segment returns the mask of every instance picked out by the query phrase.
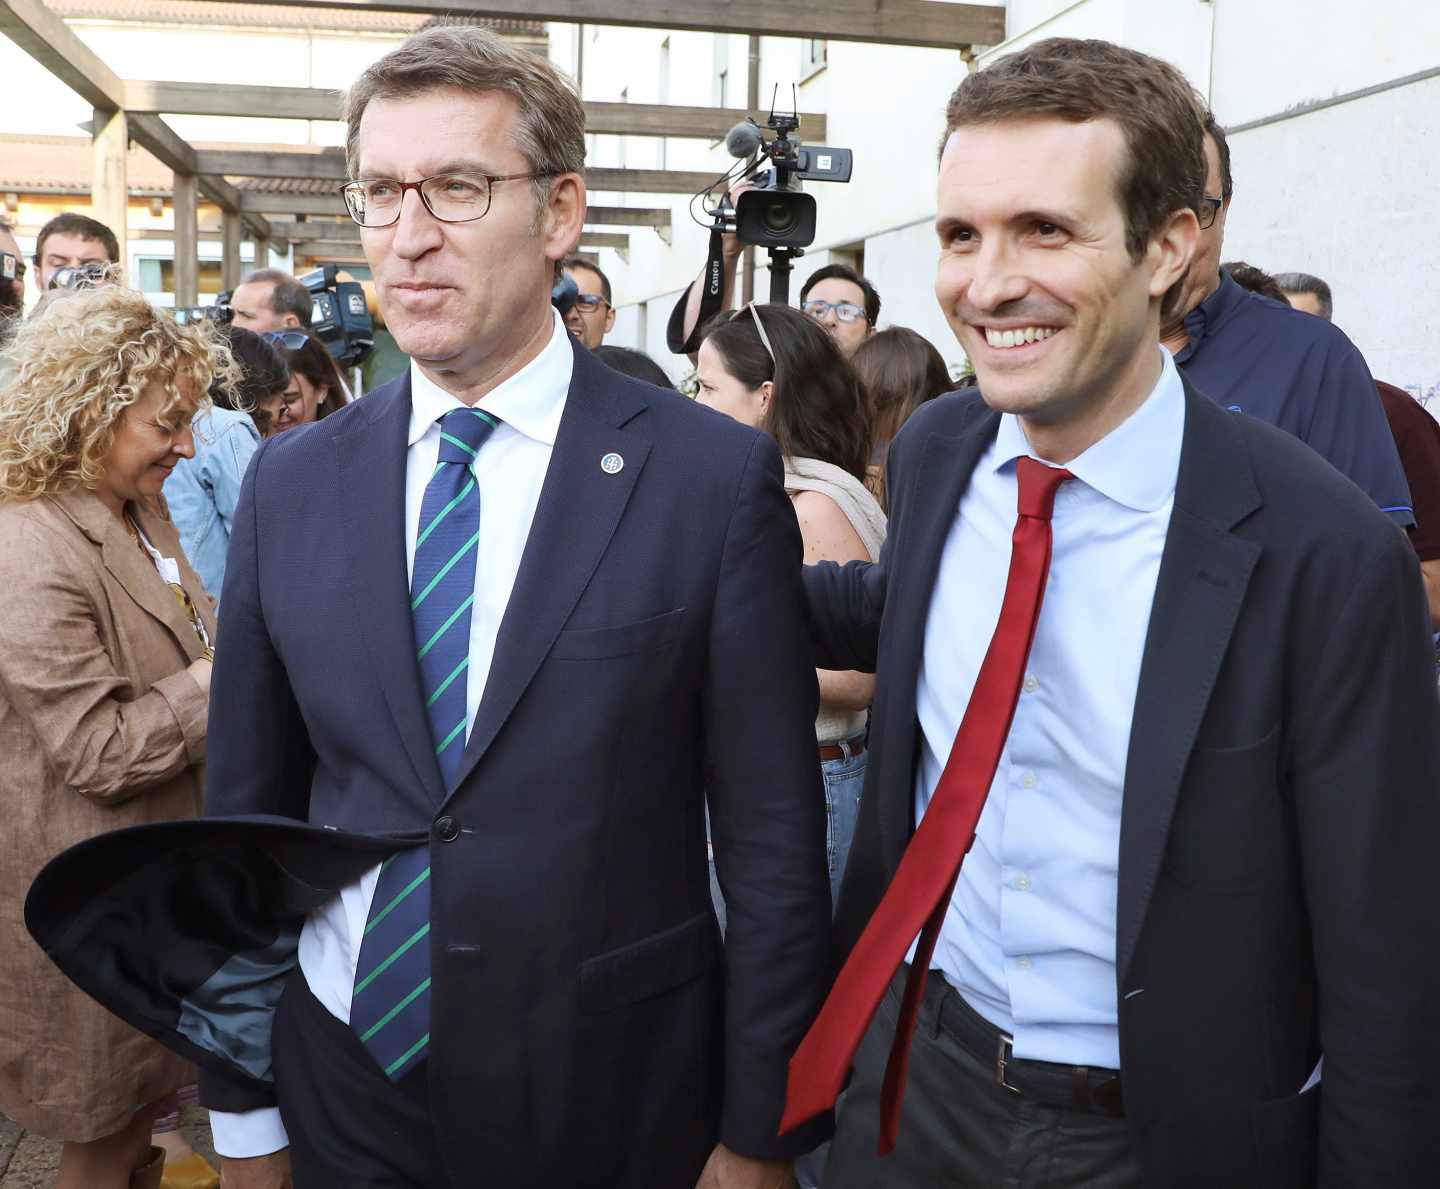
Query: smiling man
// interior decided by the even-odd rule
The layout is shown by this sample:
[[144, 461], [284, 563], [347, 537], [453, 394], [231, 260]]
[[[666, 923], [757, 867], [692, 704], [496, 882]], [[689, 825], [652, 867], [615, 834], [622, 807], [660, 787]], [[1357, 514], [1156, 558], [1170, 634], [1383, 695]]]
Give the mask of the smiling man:
[[1195, 393], [1159, 345], [1162, 317], [1196, 250], [1205, 169], [1200, 101], [1173, 66], [1106, 42], [1040, 42], [964, 80], [951, 99], [939, 174], [937, 298], [977, 371], [979, 391], [929, 401], [895, 439], [887, 469], [894, 526], [880, 562], [807, 568], [817, 665], [878, 672], [869, 774], [835, 921], [846, 963], [792, 1064], [784, 1128], [829, 1108], [854, 1065], [823, 1182], [827, 1189], [1188, 1185], [1337, 1186], [1426, 1183], [1440, 1159], [1433, 1071], [1440, 1062], [1440, 920], [1417, 882], [1440, 824], [1440, 729], [1420, 577], [1405, 540], [1364, 495], [1297, 440]]

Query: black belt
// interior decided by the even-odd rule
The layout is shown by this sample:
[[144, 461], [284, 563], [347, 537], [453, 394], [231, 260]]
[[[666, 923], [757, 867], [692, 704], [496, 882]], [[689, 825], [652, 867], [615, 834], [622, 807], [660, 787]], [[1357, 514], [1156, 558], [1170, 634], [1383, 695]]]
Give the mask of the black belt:
[[986, 1067], [993, 1067], [995, 1083], [1006, 1090], [1043, 1103], [1114, 1117], [1124, 1117], [1120, 1071], [1106, 1068], [1067, 1065], [1013, 1057], [1013, 1039], [978, 1014], [937, 970], [930, 970], [926, 982], [926, 996], [941, 1028]]

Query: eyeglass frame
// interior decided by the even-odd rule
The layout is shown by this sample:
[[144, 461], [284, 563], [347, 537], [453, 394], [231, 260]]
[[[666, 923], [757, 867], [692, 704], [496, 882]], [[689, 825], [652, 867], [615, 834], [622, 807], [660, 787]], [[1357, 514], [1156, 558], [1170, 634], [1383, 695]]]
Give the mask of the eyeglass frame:
[[1225, 198], [1221, 196], [1202, 194], [1201, 206], [1210, 210], [1208, 220], [1203, 213], [1199, 214], [1199, 226], [1201, 230], [1207, 230], [1212, 227], [1225, 203]]
[[[838, 321], [848, 324], [861, 319], [865, 320], [868, 324], [869, 318], [864, 306], [849, 301], [831, 302], [816, 298], [802, 302], [801, 311], [818, 322], [825, 312], [833, 312]], [[847, 307], [855, 312], [849, 319], [843, 317], [840, 312], [842, 307]], [[809, 306], [822, 306], [826, 308], [822, 313], [812, 313]]]
[[[288, 350], [300, 350], [310, 341], [312, 336], [301, 330], [293, 328], [261, 332], [261, 337], [273, 346], [278, 346]], [[287, 342], [286, 338], [299, 337], [299, 342]]]
[[[597, 312], [601, 305], [614, 308], [609, 301], [599, 294], [593, 294], [577, 293], [575, 300], [575, 308], [583, 309], [587, 313]], [[586, 302], [593, 302], [593, 309], [584, 307]]]
[[[381, 177], [351, 180], [338, 188], [352, 221], [363, 228], [378, 229], [397, 224], [403, 211], [403, 198], [407, 191], [414, 190], [426, 211], [439, 222], [450, 224], [461, 224], [481, 220], [487, 215], [493, 201], [493, 185], [498, 182], [513, 180], [528, 180], [556, 176], [557, 170], [540, 170], [527, 173], [504, 175], [491, 175], [478, 172], [454, 171], [424, 177], [407, 183], [398, 179]], [[483, 178], [487, 184], [487, 201], [484, 211], [468, 219], [448, 219], [438, 215], [431, 206], [421, 187], [427, 182], [448, 177]], [[400, 188], [400, 196], [396, 203], [395, 217], [386, 223], [368, 224], [355, 215], [349, 196], [355, 187], [379, 181], [391, 182]]]

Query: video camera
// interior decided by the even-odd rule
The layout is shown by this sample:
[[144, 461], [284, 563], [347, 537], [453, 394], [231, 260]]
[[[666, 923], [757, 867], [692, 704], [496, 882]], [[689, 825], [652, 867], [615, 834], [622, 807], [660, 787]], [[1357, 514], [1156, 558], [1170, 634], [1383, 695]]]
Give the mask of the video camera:
[[733, 206], [724, 198], [708, 209], [713, 233], [733, 232], [742, 243], [766, 248], [770, 256], [771, 301], [787, 302], [791, 261], [813, 242], [817, 231], [816, 199], [801, 189], [802, 180], [850, 182], [854, 155], [849, 148], [804, 145], [796, 133], [800, 123], [798, 113], [778, 114], [773, 105], [763, 126], [752, 118], [732, 128], [725, 139], [728, 153], [748, 163], [743, 169], [729, 171], [697, 199], [723, 185], [727, 188], [750, 179], [756, 187], [741, 194]]
[[364, 363], [374, 349], [374, 323], [369, 311], [365, 292], [360, 283], [352, 280], [338, 280], [338, 266], [325, 265], [297, 278], [312, 295], [313, 303], [310, 334], [321, 341], [338, 365], [348, 368], [357, 367]]
[[215, 304], [210, 306], [174, 307], [171, 312], [176, 321], [183, 325], [191, 324], [206, 320], [214, 322], [222, 326], [227, 325], [233, 320], [234, 312], [230, 304], [231, 293], [224, 292], [216, 296]]
[[[774, 111], [763, 126], [751, 119], [732, 128], [726, 138], [727, 151], [734, 157], [747, 159], [758, 154], [757, 162], [740, 180], [752, 174], [756, 188], [741, 194], [729, 216], [722, 205], [720, 214], [727, 222], [733, 219], [733, 229], [742, 243], [765, 247], [805, 248], [814, 242], [817, 224], [816, 199], [800, 190], [802, 180], [850, 182], [854, 156], [850, 149], [803, 145], [799, 138], [791, 135], [799, 128], [798, 115], [777, 115]], [[774, 167], [760, 172], [752, 172], [767, 160]], [[763, 134], [768, 130], [774, 137], [767, 142]]]

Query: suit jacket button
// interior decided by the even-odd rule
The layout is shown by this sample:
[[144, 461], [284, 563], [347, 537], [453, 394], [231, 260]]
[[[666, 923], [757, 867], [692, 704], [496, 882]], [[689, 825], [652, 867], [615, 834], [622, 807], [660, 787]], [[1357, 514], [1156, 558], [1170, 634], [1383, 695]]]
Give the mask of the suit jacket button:
[[435, 837], [442, 842], [451, 842], [460, 836], [460, 828], [455, 819], [449, 816], [442, 816], [435, 821], [434, 826]]

